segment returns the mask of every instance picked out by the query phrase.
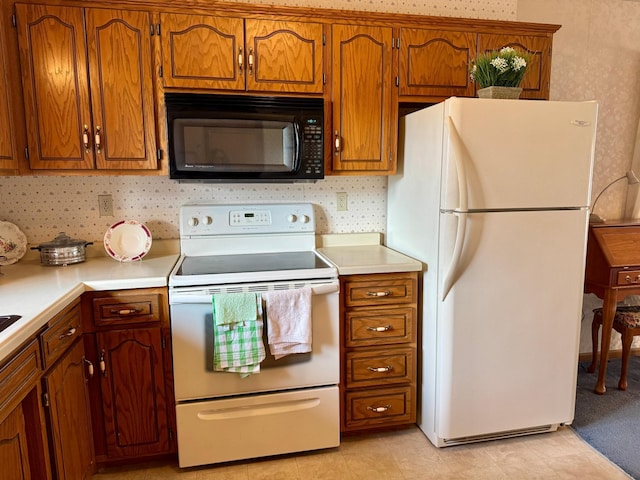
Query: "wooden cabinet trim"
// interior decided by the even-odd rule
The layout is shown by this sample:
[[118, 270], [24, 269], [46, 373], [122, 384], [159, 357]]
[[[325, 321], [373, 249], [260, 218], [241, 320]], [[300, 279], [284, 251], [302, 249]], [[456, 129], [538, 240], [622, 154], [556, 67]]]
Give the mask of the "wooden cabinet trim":
[[[15, 407], [34, 386], [40, 378], [42, 372], [41, 368], [39, 343], [37, 339], [33, 339], [23, 348], [18, 353], [14, 355], [0, 367], [0, 412], [7, 413]], [[2, 420], [0, 413], [0, 421]]]
[[51, 366], [56, 360], [62, 356], [73, 343], [75, 339], [80, 337], [82, 333], [82, 327], [80, 305], [80, 300], [79, 298], [61, 312], [51, 321], [46, 329], [40, 336], [42, 352], [43, 366], [45, 370]]

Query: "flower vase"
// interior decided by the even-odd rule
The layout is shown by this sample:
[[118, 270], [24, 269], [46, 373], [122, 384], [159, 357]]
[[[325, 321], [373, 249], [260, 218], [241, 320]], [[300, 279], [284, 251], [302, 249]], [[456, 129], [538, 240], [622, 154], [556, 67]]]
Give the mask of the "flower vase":
[[522, 91], [522, 87], [491, 86], [483, 88], [477, 90], [477, 96], [480, 98], [505, 99], [518, 99]]

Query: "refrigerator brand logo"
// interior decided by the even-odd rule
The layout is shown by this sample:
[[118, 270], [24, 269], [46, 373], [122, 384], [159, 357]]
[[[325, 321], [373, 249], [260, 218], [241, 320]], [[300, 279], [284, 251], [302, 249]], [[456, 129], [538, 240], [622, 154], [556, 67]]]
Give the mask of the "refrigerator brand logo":
[[582, 120], [572, 120], [570, 123], [575, 126], [583, 127], [591, 125], [591, 122], [586, 121]]

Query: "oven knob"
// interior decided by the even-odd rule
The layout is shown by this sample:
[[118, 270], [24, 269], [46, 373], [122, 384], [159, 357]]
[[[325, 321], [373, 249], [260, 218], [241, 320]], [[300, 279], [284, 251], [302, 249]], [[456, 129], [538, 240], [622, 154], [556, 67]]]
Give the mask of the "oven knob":
[[189, 226], [193, 227], [197, 226], [199, 222], [197, 218], [193, 217], [191, 218], [189, 218], [188, 223]]
[[288, 217], [288, 222], [291, 223], [295, 223], [297, 220], [297, 216], [293, 214], [290, 214]]
[[203, 225], [211, 225], [212, 223], [212, 218], [209, 216], [206, 216], [202, 217], [201, 221]]
[[303, 215], [301, 218], [301, 222], [305, 224], [309, 222], [310, 220], [310, 219], [307, 215]]

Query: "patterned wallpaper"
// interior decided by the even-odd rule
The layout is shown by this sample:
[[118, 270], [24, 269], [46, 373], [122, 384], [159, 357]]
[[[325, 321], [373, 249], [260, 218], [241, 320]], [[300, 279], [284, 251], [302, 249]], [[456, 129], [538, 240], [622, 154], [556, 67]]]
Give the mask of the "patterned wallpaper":
[[[268, 185], [245, 184], [225, 185], [180, 183], [166, 178], [131, 176], [99, 177], [95, 176], [39, 177], [0, 177], [0, 219], [14, 223], [23, 231], [32, 245], [51, 240], [62, 230], [74, 238], [102, 242], [106, 230], [114, 223], [122, 219], [133, 219], [146, 223], [154, 239], [174, 239], [179, 237], [179, 206], [191, 202], [233, 203], [310, 202], [316, 205], [315, 213], [318, 233], [381, 232], [386, 226], [386, 177], [330, 177], [313, 184], [306, 183]], [[114, 217], [99, 217], [98, 198], [100, 194], [112, 194]], [[348, 210], [338, 212], [336, 208], [336, 192], [348, 192]]]

